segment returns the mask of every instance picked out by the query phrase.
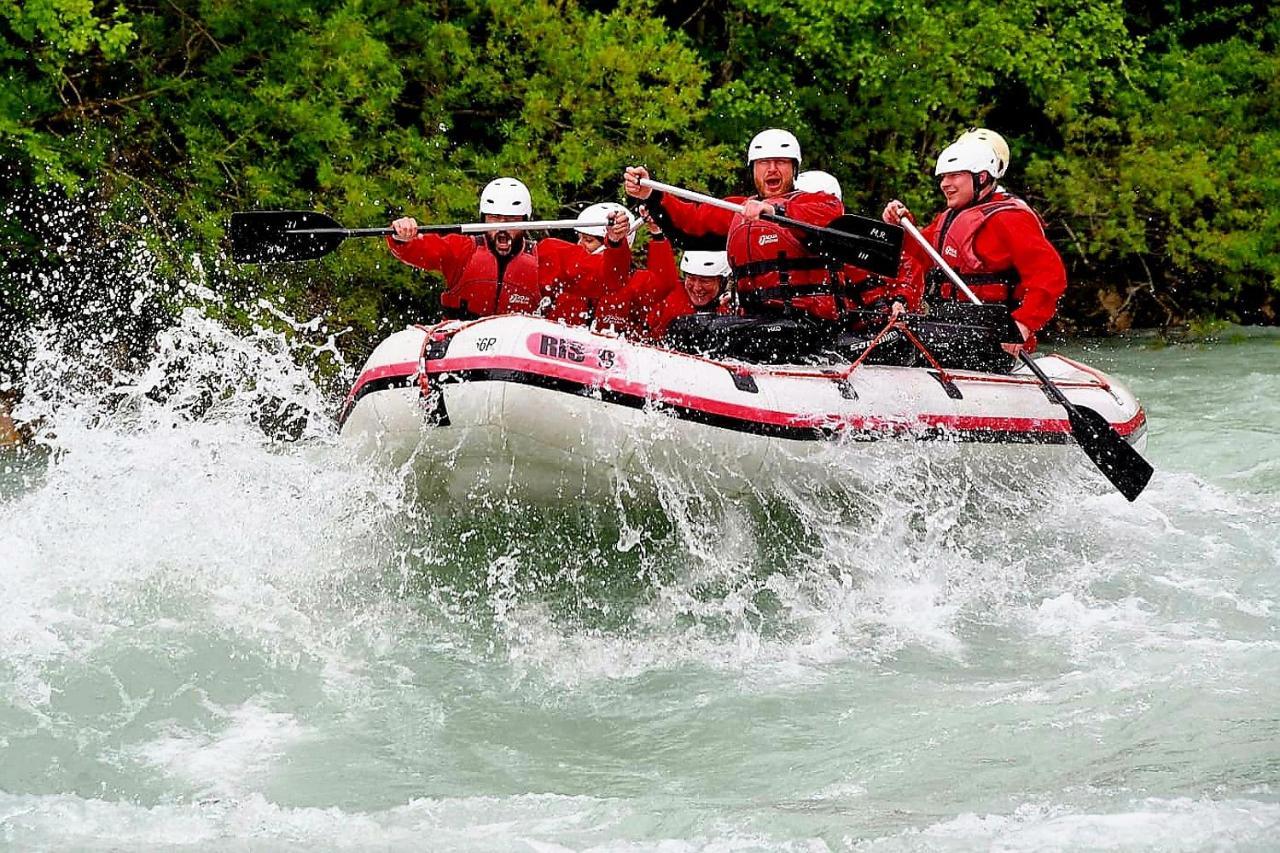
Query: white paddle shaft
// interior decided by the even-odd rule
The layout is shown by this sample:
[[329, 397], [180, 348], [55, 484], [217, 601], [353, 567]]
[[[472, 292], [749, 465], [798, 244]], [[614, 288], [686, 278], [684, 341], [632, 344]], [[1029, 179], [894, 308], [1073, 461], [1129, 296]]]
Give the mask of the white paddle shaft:
[[718, 208], [737, 213], [742, 213], [745, 206], [707, 195], [648, 179], [639, 179], [639, 185], [653, 190], [657, 190], [688, 201], [704, 203]]
[[497, 222], [466, 224], [460, 226], [461, 233], [473, 233], [505, 230], [512, 231], [571, 229], [586, 227], [608, 227], [608, 221], [581, 222], [577, 220], [552, 220], [550, 221], [531, 221]]

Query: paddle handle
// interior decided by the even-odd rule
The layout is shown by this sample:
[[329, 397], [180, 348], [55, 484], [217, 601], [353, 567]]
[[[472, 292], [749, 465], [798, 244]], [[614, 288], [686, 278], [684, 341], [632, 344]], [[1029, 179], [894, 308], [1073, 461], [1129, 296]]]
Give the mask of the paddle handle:
[[307, 229], [292, 229], [285, 232], [292, 234], [332, 234], [344, 237], [361, 237], [386, 236], [392, 234], [393, 230], [388, 227], [378, 227], [376, 228], [329, 228]]
[[741, 214], [745, 210], [743, 205], [731, 202], [712, 196], [645, 178], [638, 180], [640, 186], [655, 190], [689, 201], [707, 204], [717, 208]]
[[[574, 229], [585, 227], [608, 227], [608, 220], [581, 222], [575, 219], [558, 220], [479, 223], [464, 224], [459, 226], [461, 233], [478, 233], [503, 230], [514, 231], [549, 230]], [[430, 225], [425, 228], [430, 229]]]
[[[647, 179], [639, 179], [640, 186], [660, 191], [685, 200], [702, 203], [728, 211], [743, 214], [746, 206], [701, 193]], [[799, 228], [817, 233], [824, 233], [846, 238], [855, 236], [819, 225], [798, 220], [775, 214], [761, 213], [759, 218], [786, 226]]]
[[980, 300], [957, 273], [946, 262], [910, 220], [904, 216], [900, 220], [899, 224], [911, 237], [917, 241], [930, 257], [948, 277], [963, 293], [973, 304], [983, 304]]

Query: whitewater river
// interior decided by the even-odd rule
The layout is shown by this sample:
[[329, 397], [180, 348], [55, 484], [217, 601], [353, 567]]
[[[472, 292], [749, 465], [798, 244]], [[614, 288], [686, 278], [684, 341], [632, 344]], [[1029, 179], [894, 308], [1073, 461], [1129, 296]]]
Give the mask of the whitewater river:
[[426, 506], [406, 494], [397, 476], [353, 462], [336, 442], [331, 421], [316, 416], [297, 442], [273, 441], [262, 427], [262, 400], [273, 395], [331, 415], [334, 407], [282, 353], [188, 316], [146, 370], [80, 391], [64, 359], [37, 355], [25, 414], [41, 417], [47, 451], [0, 455], [0, 847], [19, 849], [398, 850], [551, 851], [1280, 850], [1280, 335], [1255, 333], [1162, 348], [1136, 340], [1065, 348], [1130, 383], [1148, 408], [1154, 481], [1132, 506], [1087, 466], [1012, 488], [908, 466], [877, 494], [810, 494], [799, 484], [740, 503], [668, 488], [657, 501], [554, 508]]

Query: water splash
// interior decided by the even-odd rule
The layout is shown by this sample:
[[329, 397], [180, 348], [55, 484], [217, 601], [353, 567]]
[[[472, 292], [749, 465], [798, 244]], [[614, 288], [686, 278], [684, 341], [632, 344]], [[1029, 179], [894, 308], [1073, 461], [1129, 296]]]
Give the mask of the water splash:
[[1274, 830], [1274, 686], [1280, 679], [1276, 639], [1280, 539], [1266, 480], [1205, 477], [1168, 459], [1140, 503], [1129, 505], [1081, 467], [1002, 486], [979, 464], [940, 447], [863, 466], [833, 446], [829, 465], [856, 474], [857, 490], [773, 484], [741, 499], [661, 476], [651, 500], [624, 484], [603, 504], [548, 508], [497, 499], [467, 507], [418, 499], [408, 471], [386, 471], [350, 456], [331, 421], [337, 400], [311, 377], [309, 352], [333, 352], [318, 325], [272, 317], [242, 331], [214, 319], [194, 301], [158, 332], [144, 359], [122, 363], [104, 346], [47, 334], [33, 339], [21, 416], [37, 425], [39, 449], [0, 468], [0, 830], [6, 843], [90, 846], [99, 835], [137, 844], [308, 843], [413, 847], [430, 830], [458, 849], [523, 849], [543, 845], [772, 849], [1034, 846], [1057, 830], [1081, 842], [1139, 824], [1171, 844], [1196, 820], [1218, 821], [1247, 845]]

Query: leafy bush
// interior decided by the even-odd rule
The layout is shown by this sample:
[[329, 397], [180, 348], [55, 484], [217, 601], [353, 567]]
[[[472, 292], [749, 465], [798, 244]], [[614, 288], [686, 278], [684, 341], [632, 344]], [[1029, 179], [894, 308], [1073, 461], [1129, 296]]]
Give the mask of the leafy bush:
[[[1275, 164], [1280, 158], [1280, 7], [1261, 3], [1128, 6], [1118, 0], [983, 3], [978, 0], [624, 0], [616, 6], [575, 0], [428, 0], [410, 5], [390, 0], [208, 0], [116, 5], [83, 0], [0, 1], [0, 177], [11, 188], [0, 224], [0, 244], [9, 260], [0, 314], [7, 340], [57, 307], [35, 306], [9, 280], [60, 263], [28, 193], [90, 193], [117, 213], [88, 223], [91, 232], [140, 225], [179, 268], [196, 252], [215, 255], [230, 211], [253, 208], [316, 208], [352, 225], [378, 225], [405, 211], [430, 222], [470, 220], [480, 186], [499, 173], [519, 176], [531, 186], [538, 213], [558, 218], [570, 202], [619, 198], [618, 174], [626, 163], [644, 162], [668, 180], [718, 192], [744, 186], [743, 145], [761, 126], [785, 125], [801, 136], [807, 164], [839, 176], [849, 208], [873, 214], [895, 196], [923, 214], [940, 206], [931, 167], [937, 151], [967, 125], [985, 124], [1007, 135], [1014, 164], [1004, 182], [1043, 212], [1074, 282], [1061, 314], [1065, 325], [1177, 324], [1202, 315], [1271, 323], [1280, 282], [1280, 201]], [[434, 313], [439, 282], [397, 263], [374, 241], [354, 241], [323, 261], [280, 271], [240, 270], [221, 285], [271, 297], [296, 313], [318, 312], [357, 329], [361, 347], [390, 327]]]

